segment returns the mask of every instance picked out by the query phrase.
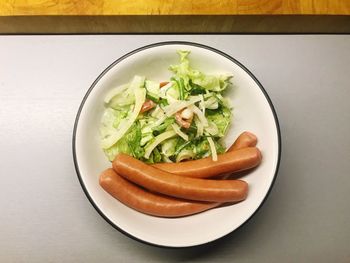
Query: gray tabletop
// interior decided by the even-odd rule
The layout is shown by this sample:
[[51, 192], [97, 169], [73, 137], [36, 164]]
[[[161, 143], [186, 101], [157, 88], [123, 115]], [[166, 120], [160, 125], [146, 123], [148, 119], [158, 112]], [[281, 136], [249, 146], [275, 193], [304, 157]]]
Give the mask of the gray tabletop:
[[[262, 35], [258, 36], [246, 35], [106, 35], [89, 36], [0, 36], [0, 201], [0, 262], [227, 262], [350, 262], [350, 173], [350, 35]], [[166, 40], [184, 40], [197, 42], [213, 46], [236, 58], [250, 69], [266, 89], [275, 106], [280, 123], [282, 136], [282, 156], [280, 169], [274, 186], [265, 204], [248, 223], [233, 233], [213, 243], [189, 249], [167, 249], [149, 246], [130, 239], [113, 228], [96, 212], [83, 193], [74, 170], [71, 146], [74, 119], [80, 103], [87, 89], [102, 70], [120, 56], [140, 46]]]

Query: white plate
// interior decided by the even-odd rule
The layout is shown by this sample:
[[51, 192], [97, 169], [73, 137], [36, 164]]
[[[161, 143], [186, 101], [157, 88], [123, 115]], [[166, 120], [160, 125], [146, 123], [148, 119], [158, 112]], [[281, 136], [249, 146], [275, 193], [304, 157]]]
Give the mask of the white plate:
[[[272, 186], [277, 173], [280, 157], [280, 133], [277, 118], [271, 102], [266, 92], [254, 76], [239, 62], [222, 52], [207, 46], [194, 43], [182, 42], [162, 42], [140, 48], [118, 59], [104, 71], [100, 75], [88, 90], [82, 102], [76, 117], [73, 136], [73, 153], [76, 170], [82, 187], [88, 198], [99, 214], [118, 230], [140, 241], [159, 246], [174, 247], [186, 247], [198, 245], [213, 241], [230, 233], [235, 230], [252, 217], [265, 200]], [[233, 81], [234, 87], [227, 95], [232, 101], [234, 108], [234, 122], [224, 142], [229, 146], [241, 132], [246, 130], [255, 133], [259, 139], [258, 146], [262, 152], [263, 158], [261, 165], [243, 178], [250, 185], [248, 198], [244, 201], [237, 204], [217, 208], [191, 216], [171, 219], [149, 216], [130, 209], [109, 195], [99, 186], [98, 181], [99, 174], [105, 169], [111, 167], [111, 163], [106, 159], [99, 145], [99, 130], [101, 115], [104, 109], [103, 98], [111, 88], [127, 82], [135, 75], [144, 75], [150, 79], [162, 81], [170, 78], [169, 65], [178, 63], [178, 56], [175, 51], [180, 49], [191, 51], [190, 60], [192, 67], [207, 73], [217, 73], [228, 72], [234, 75]]]

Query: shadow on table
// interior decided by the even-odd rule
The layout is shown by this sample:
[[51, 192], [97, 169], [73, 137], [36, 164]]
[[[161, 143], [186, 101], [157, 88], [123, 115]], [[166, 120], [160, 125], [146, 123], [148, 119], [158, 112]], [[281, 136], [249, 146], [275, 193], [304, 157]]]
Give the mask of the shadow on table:
[[143, 254], [149, 258], [157, 259], [161, 262], [166, 262], [191, 261], [207, 259], [207, 260], [214, 257], [217, 259], [218, 255], [224, 256], [228, 250], [231, 255], [235, 255], [235, 250], [240, 249], [240, 247], [245, 246], [254, 233], [254, 225], [257, 225], [252, 221], [248, 221], [245, 225], [238, 229], [234, 232], [218, 240], [199, 246], [192, 247], [186, 248], [162, 248], [150, 246], [145, 246], [143, 245], [139, 247], [139, 252]]

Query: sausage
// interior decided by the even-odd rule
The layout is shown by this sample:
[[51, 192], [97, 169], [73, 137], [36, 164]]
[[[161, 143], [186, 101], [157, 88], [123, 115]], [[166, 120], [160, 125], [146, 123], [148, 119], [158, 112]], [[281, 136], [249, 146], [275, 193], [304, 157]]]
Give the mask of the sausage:
[[188, 177], [201, 178], [207, 178], [219, 175], [219, 174], [236, 172], [246, 170], [257, 166], [261, 161], [262, 157], [259, 149], [255, 147], [248, 147], [228, 152], [218, 155], [218, 161], [213, 161], [211, 157], [196, 160], [192, 160], [178, 163], [159, 163], [152, 165], [155, 167], [162, 170], [175, 174], [182, 176]]
[[118, 154], [113, 162], [113, 167], [115, 171], [126, 179], [149, 190], [161, 193], [167, 195], [187, 199], [200, 201], [219, 202], [236, 202], [244, 200], [247, 196], [248, 192], [248, 184], [241, 180], [213, 180], [185, 177], [173, 174], [156, 168], [146, 164], [126, 154]]
[[231, 151], [241, 149], [247, 147], [252, 147], [256, 146], [257, 142], [257, 138], [253, 133], [246, 131], [242, 133], [241, 133], [235, 141], [234, 144], [226, 151]]
[[[228, 152], [240, 149], [247, 147], [252, 147], [256, 146], [257, 142], [257, 138], [253, 133], [246, 131], [239, 135], [231, 147], [228, 148]], [[222, 179], [226, 179], [230, 177], [233, 173], [229, 173], [231, 172], [220, 175], [221, 180]], [[235, 174], [235, 178], [241, 177], [242, 175], [242, 173], [237, 174], [236, 172]]]
[[127, 206], [140, 212], [154, 216], [165, 217], [178, 217], [191, 215], [202, 212], [215, 207], [219, 205], [219, 203], [207, 202], [201, 202], [188, 200], [184, 200], [150, 192], [130, 182], [119, 175], [111, 168], [101, 173], [99, 180], [99, 183], [104, 190], [118, 200]]
[[[237, 150], [248, 147], [254, 147], [257, 143], [257, 138], [253, 133], [245, 131], [238, 136], [233, 145], [229, 148], [228, 148], [227, 152], [231, 152], [232, 151]], [[181, 173], [179, 173], [175, 170], [173, 169], [175, 165], [170, 163], [158, 163], [152, 165], [162, 170], [181, 175], [191, 177], [196, 177], [190, 172], [186, 172], [185, 170], [181, 170]], [[199, 176], [199, 178], [206, 178], [206, 176]], [[230, 172], [227, 174], [229, 175], [232, 173]]]

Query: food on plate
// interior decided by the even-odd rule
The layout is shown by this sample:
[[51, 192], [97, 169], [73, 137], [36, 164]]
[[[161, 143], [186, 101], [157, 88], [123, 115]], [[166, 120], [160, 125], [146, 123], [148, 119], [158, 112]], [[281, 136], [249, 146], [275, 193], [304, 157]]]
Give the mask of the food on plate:
[[221, 142], [231, 124], [231, 107], [224, 93], [231, 85], [230, 80], [232, 76], [228, 74], [207, 74], [191, 67], [189, 59], [190, 51], [178, 51], [180, 58], [179, 64], [170, 65], [169, 69], [172, 74], [171, 79], [157, 81], [148, 79], [144, 76], [134, 76], [130, 82], [117, 87], [109, 91], [104, 100], [105, 108], [101, 121], [100, 131], [102, 149], [111, 162], [120, 153], [127, 154], [137, 159], [150, 164], [163, 162], [176, 163], [187, 160], [195, 160], [210, 157], [215, 161], [218, 155], [225, 152], [225, 148]]
[[151, 192], [140, 187], [132, 183], [116, 173], [111, 167], [103, 172], [100, 176], [99, 182], [101, 186], [105, 191], [124, 204], [140, 212], [154, 216], [165, 217], [178, 217], [191, 215], [202, 212], [220, 205], [220, 203], [206, 202], [202, 202], [180, 199]]
[[170, 78], [157, 81], [136, 75], [127, 83], [110, 90], [105, 97], [105, 108], [100, 125], [101, 146], [106, 156], [112, 163], [113, 169], [107, 169], [100, 175], [100, 185], [107, 192], [126, 205], [138, 211], [155, 216], [176, 217], [198, 213], [228, 202], [240, 202], [248, 196], [248, 184], [241, 180], [226, 180], [229, 174], [254, 168], [260, 164], [262, 157], [260, 150], [256, 147], [257, 137], [249, 132], [242, 133], [227, 151], [223, 145], [222, 140], [231, 124], [232, 109], [224, 93], [231, 85], [230, 80], [232, 76], [228, 74], [207, 74], [192, 68], [189, 61], [190, 51], [178, 51], [180, 63], [169, 67], [172, 74]]
[[219, 202], [236, 202], [244, 200], [247, 196], [248, 192], [248, 184], [241, 180], [214, 180], [184, 177], [161, 170], [151, 166], [129, 155], [121, 153], [117, 155], [113, 163], [113, 169], [120, 175], [126, 179], [140, 186], [152, 191], [171, 196], [187, 199], [200, 201]]
[[[157, 169], [158, 164], [149, 165], [141, 162], [129, 156], [121, 154], [117, 156], [113, 164], [113, 169], [110, 168], [101, 173], [99, 181], [102, 188], [112, 196], [127, 206], [145, 214], [168, 218], [186, 216], [196, 214], [219, 206], [224, 203], [242, 201], [247, 197], [248, 191], [248, 184], [240, 180], [225, 180], [234, 170], [211, 179], [206, 179], [188, 178], [165, 172]], [[233, 145], [228, 150], [228, 152], [237, 152], [241, 155], [241, 150], [248, 149], [256, 149], [258, 164], [261, 159], [260, 151], [254, 147], [257, 142], [257, 137], [253, 134], [249, 132], [244, 132], [238, 136]], [[233, 191], [230, 198], [227, 198], [229, 190], [228, 186], [236, 188], [236, 192]], [[206, 158], [208, 162], [220, 165], [221, 155], [218, 155], [218, 162], [213, 162], [210, 158]], [[204, 159], [186, 162], [203, 162]], [[154, 168], [148, 171], [148, 167]], [[220, 192], [226, 192], [223, 196]], [[225, 183], [216, 183], [220, 181]]]
[[[182, 176], [200, 178], [207, 178], [216, 176], [224, 173], [233, 172], [237, 172], [253, 168], [260, 164], [262, 157], [259, 149], [255, 147], [247, 147], [231, 151], [218, 155], [217, 161], [213, 161], [210, 156], [206, 158], [195, 160], [191, 160], [179, 163], [162, 163], [154, 164], [153, 167], [175, 174]], [[113, 161], [118, 163], [118, 157]]]
[[230, 148], [226, 151], [231, 151], [241, 149], [247, 147], [252, 147], [256, 146], [257, 142], [257, 137], [253, 133], [246, 131], [242, 133], [241, 133]]

